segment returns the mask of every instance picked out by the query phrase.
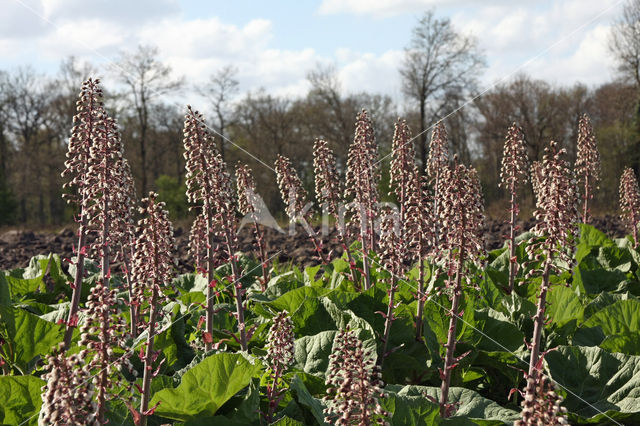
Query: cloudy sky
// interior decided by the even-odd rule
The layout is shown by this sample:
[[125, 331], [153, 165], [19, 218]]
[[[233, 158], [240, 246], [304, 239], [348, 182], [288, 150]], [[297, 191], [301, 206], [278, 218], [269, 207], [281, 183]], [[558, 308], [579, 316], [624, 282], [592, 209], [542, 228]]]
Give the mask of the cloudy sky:
[[227, 0], [3, 0], [0, 18], [0, 70], [30, 64], [38, 71], [54, 73], [63, 58], [72, 55], [101, 66], [109, 63], [120, 51], [133, 50], [138, 44], [153, 44], [160, 49], [162, 59], [192, 82], [204, 81], [210, 74], [226, 64], [237, 65], [242, 92], [262, 88], [277, 94], [303, 94], [307, 87], [305, 74], [317, 64], [333, 64], [337, 68], [344, 90], [352, 92], [363, 90], [388, 94], [400, 101], [398, 68], [413, 27], [424, 11], [433, 8], [438, 17], [449, 17], [458, 31], [476, 36], [486, 56], [488, 67], [481, 79], [485, 87], [519, 71], [560, 84], [572, 84], [578, 81], [591, 85], [609, 80], [614, 74], [606, 46], [610, 27], [621, 11], [623, 0], [482, 0], [327, 0], [311, 1], [289, 0], [269, 1]]

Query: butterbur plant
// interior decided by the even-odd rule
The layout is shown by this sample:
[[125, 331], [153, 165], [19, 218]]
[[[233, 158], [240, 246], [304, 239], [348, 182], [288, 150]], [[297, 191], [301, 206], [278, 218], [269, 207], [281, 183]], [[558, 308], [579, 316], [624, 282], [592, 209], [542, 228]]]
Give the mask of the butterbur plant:
[[398, 222], [398, 216], [392, 211], [388, 210], [383, 213], [381, 218], [380, 233], [380, 260], [382, 265], [390, 274], [389, 280], [388, 301], [387, 311], [384, 315], [385, 321], [385, 325], [382, 339], [383, 343], [382, 352], [379, 363], [382, 367], [384, 360], [388, 355], [387, 351], [391, 332], [391, 327], [394, 320], [395, 298], [395, 294], [398, 289], [398, 280], [402, 279], [407, 269], [405, 259], [407, 251], [407, 242], [403, 235], [402, 230], [403, 222]]
[[213, 138], [205, 126], [202, 114], [193, 110], [188, 106], [184, 124], [184, 145], [185, 149], [187, 197], [190, 202], [198, 204], [205, 218], [207, 231], [207, 272], [208, 278], [206, 315], [205, 348], [211, 351], [213, 331], [215, 269], [216, 257], [214, 240], [216, 235], [222, 240], [232, 271], [232, 280], [236, 305], [236, 316], [240, 336], [238, 340], [243, 351], [247, 351], [247, 340], [245, 327], [243, 298], [244, 290], [240, 281], [241, 275], [235, 253], [238, 245], [235, 212], [235, 202], [230, 176], [226, 169], [226, 165], [218, 152]]
[[374, 133], [373, 125], [366, 110], [362, 110], [357, 117], [354, 140], [348, 151], [346, 179], [345, 199], [350, 202], [350, 209], [353, 213], [352, 220], [359, 228], [360, 232], [359, 239], [361, 243], [363, 262], [364, 285], [365, 291], [371, 287], [370, 261], [369, 257], [370, 251], [375, 251], [375, 221], [377, 216], [379, 199], [378, 186], [380, 177], [378, 167], [378, 149]]
[[446, 256], [445, 263], [448, 278], [446, 285], [452, 302], [451, 309], [448, 313], [450, 320], [447, 339], [445, 346], [446, 352], [444, 366], [440, 373], [442, 380], [440, 402], [441, 417], [449, 417], [454, 407], [448, 403], [448, 396], [451, 378], [451, 372], [463, 356], [455, 358], [457, 323], [458, 319], [462, 314], [459, 307], [464, 303], [463, 278], [470, 284], [471, 274], [466, 262], [478, 262], [483, 251], [481, 227], [484, 220], [484, 207], [480, 184], [476, 170], [458, 163], [454, 156], [454, 164], [442, 171], [442, 181], [441, 206], [439, 216], [441, 223], [443, 253], [439, 256]]
[[258, 197], [256, 193], [256, 187], [255, 180], [248, 166], [246, 165], [236, 164], [236, 182], [238, 205], [238, 211], [244, 215], [250, 215], [254, 225], [254, 232], [256, 241], [259, 251], [259, 256], [261, 263], [262, 277], [260, 282], [262, 291], [266, 291], [266, 286], [269, 279], [269, 260], [267, 256], [266, 247], [264, 236], [258, 224], [258, 217], [255, 210], [258, 201]]
[[282, 378], [284, 374], [294, 361], [294, 342], [293, 323], [286, 309], [275, 316], [267, 337], [267, 351], [266, 360], [270, 370], [270, 382], [267, 386], [267, 397], [269, 405], [268, 410], [264, 415], [266, 421], [270, 425], [274, 420], [274, 414], [286, 390], [283, 386]]
[[638, 235], [638, 227], [640, 223], [640, 191], [636, 177], [632, 169], [627, 166], [624, 170], [620, 180], [620, 205], [622, 212], [622, 220], [627, 223], [632, 232], [634, 243], [634, 247], [637, 248], [639, 244]]
[[410, 185], [415, 179], [415, 177], [418, 172], [415, 162], [415, 154], [410, 130], [405, 120], [400, 119], [396, 122], [392, 145], [392, 154], [390, 166], [390, 185], [398, 203], [400, 208], [399, 217], [400, 223], [404, 223], [409, 202], [409, 194], [408, 189]]
[[418, 302], [416, 312], [416, 339], [420, 340], [422, 333], [422, 321], [425, 299], [424, 289], [425, 273], [425, 261], [433, 245], [434, 232], [433, 228], [432, 211], [427, 190], [426, 181], [420, 174], [415, 163], [415, 153], [412, 141], [411, 132], [405, 120], [398, 120], [395, 126], [395, 131], [392, 146], [392, 159], [390, 169], [391, 185], [396, 198], [400, 204], [400, 222], [402, 226], [402, 239], [406, 241], [406, 254], [413, 260], [417, 260], [419, 270], [417, 295]]
[[189, 240], [189, 257], [195, 261], [195, 267], [197, 272], [203, 272], [206, 274], [207, 269], [206, 268], [208, 244], [208, 240], [206, 218], [204, 214], [200, 213], [195, 218], [190, 231]]
[[434, 219], [432, 210], [433, 206], [430, 201], [425, 178], [416, 173], [413, 180], [408, 182], [408, 206], [406, 216], [405, 231], [405, 236], [408, 246], [407, 248], [413, 259], [417, 259], [418, 265], [418, 286], [416, 296], [418, 300], [416, 311], [416, 340], [421, 340], [422, 336], [424, 304], [426, 300], [425, 285], [425, 262], [432, 253], [435, 246]]
[[311, 216], [311, 205], [307, 200], [307, 194], [296, 171], [287, 157], [278, 155], [275, 163], [275, 167], [277, 182], [285, 207], [285, 211], [292, 222], [300, 221], [308, 232], [318, 255], [323, 264], [329, 263], [323, 252], [323, 244], [317, 234], [309, 223]]
[[168, 218], [168, 214], [163, 203], [157, 201], [157, 194], [151, 192], [148, 198], [142, 200], [143, 207], [141, 213], [143, 217], [138, 223], [138, 236], [135, 247], [135, 256], [133, 260], [133, 275], [136, 286], [135, 293], [138, 301], [148, 301], [147, 312], [140, 311], [140, 321], [145, 320], [147, 336], [146, 346], [143, 359], [144, 368], [140, 412], [142, 426], [146, 424], [147, 416], [153, 412], [149, 407], [151, 378], [158, 374], [153, 365], [156, 358], [154, 351], [154, 339], [158, 331], [158, 323], [163, 316], [162, 304], [167, 301], [162, 289], [172, 280], [174, 260], [172, 253], [175, 245], [172, 225]]
[[42, 377], [46, 382], [43, 388], [42, 399], [43, 403], [40, 411], [39, 424], [52, 425], [69, 425], [73, 424], [94, 425], [99, 425], [97, 414], [96, 405], [93, 399], [94, 391], [90, 370], [85, 364], [84, 359], [80, 354], [65, 355], [64, 341], [47, 358], [46, 372]]
[[504, 187], [509, 192], [510, 198], [510, 232], [508, 241], [509, 243], [509, 275], [507, 292], [511, 293], [513, 289], [515, 277], [518, 265], [517, 260], [515, 238], [517, 229], [516, 226], [516, 220], [519, 210], [516, 198], [518, 186], [526, 182], [528, 177], [526, 148], [524, 142], [524, 135], [521, 128], [514, 122], [509, 129], [505, 141], [500, 176], [501, 180], [500, 185]]
[[86, 241], [88, 218], [87, 208], [89, 200], [87, 196], [90, 147], [98, 125], [102, 117], [104, 109], [102, 99], [103, 95], [98, 79], [89, 79], [83, 83], [79, 98], [76, 104], [78, 113], [73, 117], [73, 126], [66, 156], [65, 167], [62, 176], [70, 179], [62, 186], [71, 192], [64, 195], [68, 203], [79, 209], [79, 214], [77, 220], [79, 224], [78, 233], [78, 242], [75, 261], [76, 267], [74, 280], [72, 285], [73, 289], [69, 313], [66, 321], [67, 327], [64, 340], [66, 348], [70, 345], [73, 330], [77, 325], [77, 316], [82, 288], [82, 281], [84, 274], [84, 260], [87, 254]]
[[127, 321], [119, 315], [117, 291], [108, 288], [99, 280], [90, 292], [84, 312], [84, 321], [79, 328], [80, 334], [80, 345], [85, 348], [79, 353], [83, 361], [83, 368], [91, 374], [95, 392], [95, 413], [98, 424], [104, 424], [108, 401], [112, 398], [112, 392], [122, 384], [121, 369], [126, 367], [129, 371], [134, 372], [133, 368], [129, 361], [130, 351], [126, 344], [129, 337]]
[[[443, 122], [439, 121], [435, 126], [433, 130], [429, 148], [429, 154], [425, 168], [430, 181], [433, 193], [433, 211], [436, 218], [439, 214], [439, 203], [441, 198], [442, 188], [442, 173], [449, 164], [449, 153], [447, 132]], [[434, 235], [439, 236], [439, 230], [434, 228]], [[437, 228], [437, 223], [434, 221], [433, 225]]]
[[541, 187], [543, 179], [542, 172], [542, 162], [538, 161], [532, 161], [530, 168], [530, 177], [533, 191], [535, 199], [537, 205], [539, 198], [540, 200]]
[[[101, 278], [104, 286], [108, 288], [111, 275], [111, 264], [120, 247], [129, 247], [130, 239], [132, 196], [132, 181], [128, 164], [123, 154], [123, 148], [116, 122], [108, 116], [104, 108], [99, 107], [89, 117], [85, 117], [84, 121], [91, 120], [90, 135], [87, 123], [83, 128], [72, 131], [69, 152], [71, 153], [66, 172], [74, 175], [72, 183], [81, 193], [82, 202], [81, 211], [81, 236], [91, 232], [97, 236], [90, 248], [93, 254], [101, 261]], [[75, 294], [72, 298], [72, 302], [69, 314], [65, 345], [69, 346], [73, 329], [77, 322], [76, 314], [78, 309], [79, 295]], [[83, 240], [78, 249], [78, 257], [76, 261], [77, 272], [83, 269], [80, 254], [86, 255], [87, 247]], [[95, 107], [81, 95], [81, 100], [78, 107], [80, 111]], [[79, 160], [87, 162], [80, 166]], [[121, 254], [128, 254], [125, 249]], [[81, 133], [76, 137], [75, 132]], [[81, 279], [77, 286], [81, 286]]]
[[379, 368], [376, 364], [372, 353], [365, 351], [362, 343], [353, 330], [339, 330], [334, 340], [325, 382], [328, 387], [327, 395], [324, 399], [330, 403], [329, 408], [324, 409], [326, 423], [338, 425], [359, 425], [386, 424], [385, 420], [390, 414], [381, 407], [379, 399], [385, 397]]
[[581, 180], [583, 204], [582, 223], [589, 223], [590, 217], [589, 202], [592, 200], [594, 187], [600, 179], [600, 157], [594, 132], [589, 117], [585, 114], [579, 119], [579, 128], [577, 144], [577, 157], [575, 165], [575, 169], [576, 177]]
[[336, 227], [341, 244], [346, 254], [350, 267], [350, 279], [358, 288], [360, 283], [356, 283], [355, 264], [347, 238], [347, 230], [341, 208], [341, 200], [342, 190], [336, 166], [336, 160], [333, 152], [326, 141], [322, 139], [316, 139], [314, 143], [313, 156], [315, 192], [317, 200], [321, 203], [326, 211], [336, 219]]
[[541, 167], [537, 208], [534, 214], [537, 223], [532, 230], [535, 237], [525, 248], [530, 261], [535, 262], [538, 266], [529, 271], [527, 278], [540, 273], [542, 278], [538, 295], [537, 311], [534, 317], [534, 328], [533, 335], [530, 345], [531, 353], [528, 376], [535, 381], [540, 355], [541, 335], [545, 321], [546, 299], [550, 284], [550, 273], [555, 272], [560, 272], [559, 260], [571, 265], [572, 257], [572, 241], [575, 234], [575, 223], [577, 222], [576, 187], [572, 172], [567, 161], [562, 158], [566, 151], [558, 148], [556, 141], [551, 141], [544, 154]]
[[527, 426], [548, 425], [553, 426], [569, 424], [566, 415], [567, 410], [560, 405], [564, 399], [555, 392], [555, 386], [550, 379], [540, 372], [536, 377], [529, 377], [527, 381], [526, 393], [522, 402], [522, 419], [514, 422], [514, 426]]

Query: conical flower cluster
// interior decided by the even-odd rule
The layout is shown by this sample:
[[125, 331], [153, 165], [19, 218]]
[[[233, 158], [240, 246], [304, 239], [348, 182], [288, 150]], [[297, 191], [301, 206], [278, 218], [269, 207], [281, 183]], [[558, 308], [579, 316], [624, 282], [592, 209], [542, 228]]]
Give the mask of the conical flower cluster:
[[500, 177], [502, 186], [511, 192], [515, 192], [517, 185], [526, 182], [528, 177], [528, 159], [524, 139], [524, 135], [521, 128], [514, 122], [506, 134], [501, 166]]
[[429, 148], [429, 155], [426, 167], [427, 174], [434, 184], [441, 170], [444, 170], [449, 164], [449, 159], [448, 138], [446, 130], [442, 121], [439, 121], [435, 126], [433, 130]]
[[120, 370], [124, 367], [133, 372], [133, 367], [129, 361], [130, 353], [126, 343], [129, 337], [127, 321], [119, 313], [117, 291], [108, 289], [100, 279], [92, 289], [87, 301], [85, 310], [84, 321], [80, 327], [80, 345], [86, 348], [80, 354], [84, 359], [84, 368], [94, 375], [93, 380], [97, 404], [96, 410], [98, 421], [103, 422], [106, 411], [106, 402], [113, 398], [112, 392], [122, 384], [122, 375]]
[[585, 113], [580, 119], [577, 146], [577, 157], [575, 165], [575, 169], [576, 177], [582, 181], [583, 194], [582, 195], [584, 202], [583, 219], [583, 223], [588, 223], [589, 217], [589, 202], [593, 197], [593, 193], [594, 187], [600, 179], [600, 155], [597, 146], [595, 135], [589, 118]]
[[443, 186], [441, 195], [439, 216], [441, 223], [441, 233], [440, 237], [443, 250], [441, 256], [447, 256], [448, 260], [447, 270], [449, 276], [453, 276], [457, 260], [461, 256], [472, 261], [477, 261], [483, 251], [482, 228], [484, 221], [484, 205], [482, 192], [477, 172], [474, 168], [470, 168], [458, 163], [457, 158], [454, 158], [454, 164], [442, 171]]
[[77, 113], [73, 118], [73, 126], [66, 156], [65, 169], [62, 173], [62, 177], [70, 177], [70, 181], [62, 187], [70, 190], [62, 196], [69, 202], [81, 208], [86, 197], [85, 190], [88, 185], [86, 178], [89, 165], [89, 157], [90, 149], [96, 129], [104, 114], [103, 95], [99, 79], [90, 79], [83, 83], [79, 99], [76, 103]]
[[[137, 237], [135, 248], [135, 253], [133, 261], [133, 280], [135, 284], [134, 293], [136, 302], [141, 306], [155, 293], [158, 297], [158, 303], [165, 301], [162, 290], [165, 286], [169, 285], [173, 276], [173, 270], [175, 263], [174, 253], [175, 243], [173, 232], [173, 227], [169, 219], [164, 203], [157, 201], [157, 194], [150, 192], [149, 197], [142, 200], [143, 207], [139, 210], [143, 218], [138, 222]], [[142, 321], [142, 316], [138, 319]]]
[[373, 242], [373, 225], [377, 212], [379, 197], [378, 184], [380, 176], [377, 166], [378, 156], [378, 149], [374, 133], [373, 125], [366, 110], [362, 110], [358, 115], [356, 122], [356, 129], [354, 140], [349, 149], [347, 163], [345, 199], [353, 202], [351, 208], [354, 214], [353, 219], [358, 226], [368, 235], [369, 243]]
[[324, 205], [328, 212], [338, 219], [342, 190], [336, 166], [336, 161], [334, 153], [329, 147], [327, 142], [323, 139], [316, 139], [314, 143], [313, 159], [315, 182], [315, 190], [316, 196], [319, 202]]
[[384, 424], [386, 419], [389, 415], [380, 405], [379, 399], [386, 396], [381, 388], [385, 385], [381, 380], [381, 375], [372, 354], [364, 350], [362, 342], [358, 338], [353, 330], [340, 330], [334, 340], [332, 353], [329, 358], [329, 366], [327, 371], [326, 382], [328, 395], [324, 398], [331, 401], [330, 407], [325, 410], [325, 421], [330, 424], [341, 425], [359, 425]]
[[285, 206], [285, 211], [292, 221], [308, 217], [310, 210], [305, 208], [307, 204], [307, 193], [303, 186], [301, 181], [289, 158], [278, 155], [275, 165], [277, 183]]
[[542, 373], [536, 375], [536, 378], [530, 376], [527, 382], [526, 392], [522, 404], [522, 419], [515, 422], [513, 426], [530, 426], [547, 425], [551, 426], [564, 425], [568, 425], [566, 414], [567, 410], [560, 405], [564, 399], [556, 393], [554, 384]]
[[640, 222], [640, 191], [636, 177], [632, 169], [627, 167], [624, 171], [620, 180], [620, 204], [623, 215], [622, 216], [623, 221], [627, 223], [628, 226], [631, 230], [633, 235], [635, 248], [640, 242], [638, 238], [638, 229]]
[[60, 347], [47, 357], [47, 371], [42, 378], [46, 381], [42, 396], [43, 403], [41, 409], [39, 423], [49, 425], [68, 425], [72, 424], [93, 425], [99, 425], [96, 413], [97, 407], [93, 399], [94, 392], [89, 365], [85, 366], [84, 357], [80, 354], [74, 354], [66, 356], [64, 352], [64, 344], [60, 344]]
[[409, 202], [409, 187], [415, 180], [418, 170], [415, 164], [415, 153], [412, 141], [411, 132], [405, 120], [399, 120], [396, 122], [392, 145], [392, 157], [390, 165], [390, 185], [400, 206], [400, 221], [404, 221]]
[[545, 153], [540, 169], [538, 185], [537, 208], [534, 214], [537, 223], [531, 231], [538, 237], [545, 237], [527, 245], [526, 250], [531, 260], [541, 260], [540, 270], [544, 270], [547, 265], [553, 270], [557, 269], [557, 263], [553, 259], [571, 262], [571, 241], [575, 234], [575, 225], [577, 221], [577, 201], [575, 179], [567, 161], [562, 158], [566, 151], [558, 148], [556, 141], [551, 141], [549, 147], [545, 148]]

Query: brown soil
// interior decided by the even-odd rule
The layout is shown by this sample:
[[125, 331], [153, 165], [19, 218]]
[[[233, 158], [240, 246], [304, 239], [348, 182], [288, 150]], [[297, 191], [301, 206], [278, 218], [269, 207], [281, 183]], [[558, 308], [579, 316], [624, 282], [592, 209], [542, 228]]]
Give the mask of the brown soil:
[[[60, 255], [63, 259], [72, 257], [77, 240], [73, 228], [65, 228], [57, 232], [47, 231], [37, 232], [26, 230], [10, 230], [0, 234], [0, 270], [8, 270], [27, 266], [30, 258], [38, 254], [48, 254], [52, 252]], [[285, 227], [284, 234], [270, 228], [264, 228], [268, 254], [281, 263], [292, 262], [298, 265], [308, 265], [317, 263], [317, 257], [313, 244], [302, 227], [298, 226], [291, 234]], [[508, 225], [502, 221], [488, 220], [485, 227], [485, 247], [490, 250], [501, 247], [509, 230]], [[188, 230], [178, 227], [175, 232], [178, 248], [178, 271], [183, 272], [193, 271], [192, 261], [188, 258]], [[625, 236], [625, 230], [618, 217], [614, 216], [595, 217], [592, 224], [612, 238]], [[253, 227], [244, 227], [239, 234], [240, 250], [246, 253], [255, 252]], [[326, 253], [333, 249], [332, 257], [342, 255], [342, 247], [337, 243], [336, 232], [323, 237]], [[534, 219], [519, 223], [520, 231], [527, 231], [534, 223]]]

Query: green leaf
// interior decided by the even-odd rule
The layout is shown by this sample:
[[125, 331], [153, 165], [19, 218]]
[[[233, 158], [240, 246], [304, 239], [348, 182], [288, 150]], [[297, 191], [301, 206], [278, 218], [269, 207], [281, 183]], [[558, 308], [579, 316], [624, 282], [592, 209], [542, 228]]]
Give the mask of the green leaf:
[[14, 355], [12, 361], [25, 373], [30, 362], [37, 356], [49, 353], [52, 347], [62, 341], [64, 337], [65, 326], [52, 323], [44, 320], [33, 314], [26, 312], [25, 310], [11, 307], [0, 306], [0, 318], [6, 327], [8, 344], [9, 344]]
[[12, 300], [8, 282], [7, 281], [7, 276], [0, 270], [0, 306], [7, 306], [11, 305]]
[[604, 246], [613, 246], [616, 244], [611, 240], [602, 232], [590, 225], [584, 224], [579, 224], [579, 240], [577, 245], [576, 254], [576, 262], [580, 263], [586, 256], [590, 254], [593, 248]]
[[200, 416], [213, 416], [224, 403], [250, 383], [252, 377], [259, 375], [261, 371], [261, 364], [257, 359], [239, 354], [220, 353], [210, 356], [184, 374], [179, 386], [174, 389], [164, 389], [156, 393], [153, 397], [150, 406], [160, 402], [155, 414], [166, 418], [184, 421], [195, 420]]
[[311, 374], [319, 374], [324, 375], [328, 366], [328, 357], [331, 353], [333, 342], [337, 333], [335, 329], [321, 332], [312, 336], [305, 336], [295, 339], [294, 350], [296, 366], [305, 372]]
[[636, 299], [629, 300], [620, 300], [607, 306], [595, 313], [587, 320], [582, 325], [576, 332], [574, 336], [574, 343], [590, 346], [598, 345], [602, 344], [605, 337], [611, 337], [606, 345], [608, 349], [618, 352], [624, 349], [625, 353], [640, 355], [640, 340], [632, 341], [631, 337], [640, 333], [640, 301]]
[[313, 416], [320, 426], [326, 425], [324, 418], [325, 417], [323, 411], [325, 407], [319, 399], [313, 397], [309, 392], [300, 378], [296, 375], [292, 380], [290, 385], [290, 389], [295, 392], [296, 399], [299, 404], [310, 410]]
[[[457, 387], [452, 387], [449, 391], [448, 403], [461, 403], [454, 417], [467, 417], [472, 419], [493, 420], [503, 422], [514, 421], [521, 418], [520, 413], [510, 409], [504, 408], [495, 402], [483, 397], [475, 391], [469, 389]], [[417, 386], [409, 385], [403, 387], [399, 385], [389, 385], [386, 389], [390, 391], [396, 391], [397, 395], [420, 396], [424, 398], [426, 404], [426, 396], [430, 396], [438, 400], [440, 396], [440, 387]]]
[[599, 266], [588, 267], [583, 263], [573, 269], [573, 286], [583, 292], [590, 294], [598, 294], [605, 291], [613, 291], [618, 289], [621, 285], [627, 281], [626, 274], [618, 270], [614, 270], [608, 271], [603, 269]]
[[620, 300], [627, 300], [634, 297], [629, 294], [630, 293], [618, 294], [606, 292], [603, 292], [590, 302], [584, 309], [584, 321], [590, 317], [604, 308]]
[[390, 424], [400, 426], [428, 426], [437, 424], [440, 419], [439, 406], [427, 400], [422, 396], [399, 395], [392, 393], [381, 401], [381, 406], [392, 414]]
[[38, 425], [38, 415], [42, 402], [41, 395], [42, 391], [41, 389], [45, 382], [39, 378], [32, 376], [0, 376], [0, 424], [17, 425], [19, 424]]
[[[551, 351], [544, 357], [549, 369], [551, 378], [567, 391], [563, 405], [570, 411], [583, 418], [589, 418], [611, 410], [626, 413], [640, 414], [640, 356], [633, 356], [617, 353], [612, 354], [598, 347], [561, 346], [555, 351]], [[636, 420], [640, 420], [640, 416], [635, 416]]]
[[301, 422], [297, 420], [291, 418], [287, 416], [284, 416], [277, 421], [273, 423], [271, 423], [271, 426], [303, 426], [305, 425]]
[[556, 285], [551, 288], [547, 295], [547, 313], [553, 324], [561, 326], [573, 320], [582, 321], [584, 308], [579, 297], [573, 289], [563, 286]]

